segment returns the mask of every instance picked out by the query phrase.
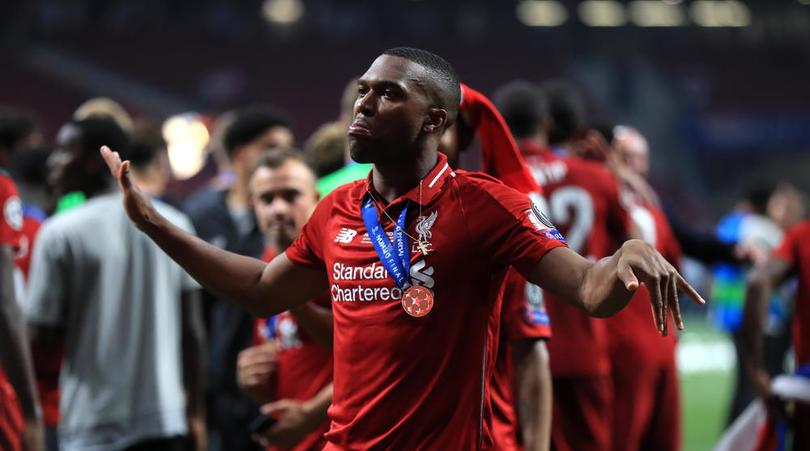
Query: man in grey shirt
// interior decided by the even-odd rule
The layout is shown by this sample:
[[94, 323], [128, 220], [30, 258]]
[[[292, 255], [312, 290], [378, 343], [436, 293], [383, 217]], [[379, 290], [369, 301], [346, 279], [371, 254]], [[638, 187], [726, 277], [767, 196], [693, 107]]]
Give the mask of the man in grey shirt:
[[[120, 195], [110, 191], [106, 168], [96, 152], [100, 145], [113, 142], [130, 150], [136, 182], [155, 197], [162, 190], [166, 167], [165, 153], [158, 136], [129, 147], [124, 133], [111, 119], [91, 118], [66, 124], [58, 135], [58, 146], [50, 160], [51, 179], [58, 194], [81, 190], [89, 200], [77, 208], [54, 216], [43, 225], [34, 250], [27, 317], [37, 341], [46, 342], [60, 336], [65, 342], [65, 357], [60, 378], [60, 448], [67, 450], [183, 450], [189, 434], [198, 450], [205, 448], [204, 414], [201, 401], [202, 323], [199, 307], [199, 285], [133, 226], [120, 208]], [[158, 201], [158, 209], [177, 225], [188, 231], [194, 231], [186, 215]]]

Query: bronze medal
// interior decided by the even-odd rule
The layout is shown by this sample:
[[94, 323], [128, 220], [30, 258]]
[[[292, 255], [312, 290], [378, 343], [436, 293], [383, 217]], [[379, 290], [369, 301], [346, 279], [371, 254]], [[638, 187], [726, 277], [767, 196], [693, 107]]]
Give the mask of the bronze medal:
[[402, 299], [402, 305], [405, 312], [414, 317], [422, 317], [426, 315], [432, 310], [434, 303], [434, 296], [432, 291], [424, 286], [412, 285], [405, 290]]

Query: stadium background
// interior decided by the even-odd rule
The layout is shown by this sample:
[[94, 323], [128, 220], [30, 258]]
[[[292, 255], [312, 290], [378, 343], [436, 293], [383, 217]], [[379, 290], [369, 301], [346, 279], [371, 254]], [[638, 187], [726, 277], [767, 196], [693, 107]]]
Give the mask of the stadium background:
[[[270, 102], [292, 115], [298, 145], [320, 125], [337, 117], [341, 90], [350, 78], [360, 74], [381, 50], [394, 45], [411, 45], [435, 51], [453, 63], [464, 82], [487, 94], [507, 80], [521, 78], [537, 82], [560, 77], [572, 80], [585, 91], [593, 119], [636, 125], [651, 141], [653, 185], [689, 222], [709, 230], [752, 185], [760, 181], [788, 180], [806, 194], [810, 189], [810, 0], [756, 1], [601, 0], [581, 1], [318, 1], [314, 0], [182, 1], [82, 1], [36, 0], [24, 2], [1, 1], [0, 103], [34, 111], [50, 143], [61, 124], [83, 100], [102, 95], [120, 101], [136, 117], [199, 119], [209, 126], [217, 114], [245, 103]], [[733, 346], [706, 318], [707, 310], [691, 309], [680, 347], [686, 450], [710, 449], [723, 427], [734, 362]], [[188, 166], [196, 149], [178, 147], [175, 164]]]

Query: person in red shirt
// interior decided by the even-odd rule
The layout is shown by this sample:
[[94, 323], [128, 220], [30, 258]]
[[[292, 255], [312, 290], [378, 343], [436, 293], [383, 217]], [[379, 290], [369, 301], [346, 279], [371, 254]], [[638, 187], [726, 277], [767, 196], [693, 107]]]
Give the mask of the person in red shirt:
[[22, 449], [43, 449], [43, 427], [40, 408], [34, 380], [33, 367], [22, 315], [14, 290], [14, 251], [19, 248], [22, 237], [23, 218], [22, 207], [14, 184], [9, 175], [0, 168], [0, 449], [16, 451]]
[[[654, 337], [655, 332], [648, 323], [650, 293], [647, 287], [641, 287], [625, 310], [606, 321], [609, 337], [609, 352], [614, 396], [617, 401], [613, 405], [612, 450], [627, 451], [647, 449], [666, 450], [679, 450], [681, 441], [678, 379], [676, 363], [676, 334], [664, 337]], [[681, 250], [663, 210], [625, 184], [623, 191], [623, 200], [643, 239], [655, 247], [673, 266], [678, 267]], [[649, 166], [649, 150], [647, 142], [638, 131], [629, 127], [620, 127], [611, 144], [618, 162], [642, 180], [646, 179]], [[662, 404], [672, 408], [659, 409]], [[634, 402], [618, 402], [630, 399]]]
[[[545, 450], [549, 448], [552, 398], [550, 374], [546, 341], [551, 335], [549, 320], [543, 305], [542, 292], [537, 286], [529, 283], [512, 269], [507, 276], [504, 288], [499, 334], [495, 341], [497, 352], [490, 355], [496, 362], [489, 394], [492, 405], [492, 436], [496, 450]], [[456, 123], [443, 134], [439, 150], [446, 154], [451, 168], [458, 168], [460, 152], [466, 152], [476, 134], [481, 146], [481, 171], [497, 178], [507, 185], [531, 196], [539, 196], [541, 191], [527, 167], [504, 119], [489, 99], [474, 89], [462, 84], [462, 101]], [[517, 400], [521, 400], [519, 410]]]
[[[798, 275], [799, 283], [793, 318], [793, 341], [796, 370], [806, 372], [810, 359], [810, 329], [806, 326], [810, 318], [810, 221], [806, 220], [788, 230], [782, 242], [769, 259], [753, 270], [747, 286], [742, 329], [746, 352], [743, 364], [749, 375], [757, 393], [766, 404], [772, 417], [784, 415], [784, 408], [781, 401], [772, 393], [770, 376], [764, 365], [763, 350], [763, 332], [772, 291], [791, 275]], [[810, 404], [795, 400], [792, 415], [793, 447], [795, 451], [810, 449]]]
[[[591, 259], [597, 259], [610, 255], [627, 236], [628, 216], [619, 199], [618, 183], [607, 169], [601, 165], [571, 156], [562, 157], [554, 154], [547, 142], [552, 131], [548, 119], [548, 101], [544, 93], [531, 83], [517, 81], [503, 86], [496, 94], [497, 104], [518, 140], [525, 159], [547, 198], [551, 220], [561, 228], [571, 249]], [[547, 292], [544, 299], [550, 321], [558, 326], [548, 345], [554, 397], [551, 436], [553, 447], [560, 450], [603, 450], [609, 448], [611, 428], [610, 414], [613, 398], [610, 386], [610, 364], [607, 354], [608, 344], [604, 321], [592, 318]], [[568, 110], [568, 102], [558, 101], [555, 111]], [[558, 130], [554, 136], [563, 141], [567, 138]], [[567, 116], [576, 116], [571, 110]]]
[[[369, 178], [342, 186], [321, 201], [297, 241], [268, 264], [221, 250], [181, 231], [160, 216], [129, 178], [129, 163], [105, 146], [100, 150], [124, 194], [122, 202], [132, 221], [201, 282], [257, 316], [268, 316], [305, 303], [328, 288], [334, 316], [334, 389], [326, 449], [491, 449], [490, 406], [486, 398], [493, 362], [488, 357], [489, 337], [497, 334], [502, 285], [510, 265], [531, 281], [595, 316], [608, 317], [623, 308], [641, 283], [681, 287], [698, 301], [704, 301], [652, 247], [638, 240], [627, 241], [615, 254], [593, 263], [568, 249], [558, 232], [527, 196], [485, 175], [451, 170], [444, 156], [436, 151], [443, 131], [456, 119], [461, 92], [454, 70], [443, 58], [420, 49], [396, 48], [384, 51], [359, 80], [354, 119], [348, 130], [351, 154], [354, 161], [374, 163]], [[655, 323], [663, 330], [666, 308], [680, 319], [677, 295], [668, 289], [652, 300]]]
[[[329, 428], [326, 411], [331, 402], [332, 361], [331, 352], [303, 330], [294, 314], [288, 311], [267, 319], [257, 319], [255, 323], [254, 346], [240, 352], [237, 362], [237, 384], [250, 398], [261, 404], [273, 403], [263, 409], [264, 413], [280, 416], [280, 420], [261, 436], [261, 441], [271, 450], [289, 449], [298, 451], [321, 450], [324, 444], [323, 435]], [[268, 262], [280, 252], [284, 251], [300, 234], [300, 230], [309, 218], [319, 199], [315, 184], [315, 175], [299, 153], [291, 150], [274, 149], [260, 157], [250, 178], [251, 203], [256, 214], [258, 226], [269, 240], [263, 259]], [[327, 292], [311, 302], [328, 309], [331, 303]]]

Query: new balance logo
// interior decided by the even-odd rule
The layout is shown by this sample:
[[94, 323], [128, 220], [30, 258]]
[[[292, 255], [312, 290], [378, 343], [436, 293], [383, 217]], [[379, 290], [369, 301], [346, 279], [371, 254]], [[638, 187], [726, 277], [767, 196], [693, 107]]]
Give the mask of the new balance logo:
[[351, 243], [354, 238], [357, 234], [357, 231], [352, 229], [346, 228], [342, 228], [337, 235], [334, 241], [345, 244]]

